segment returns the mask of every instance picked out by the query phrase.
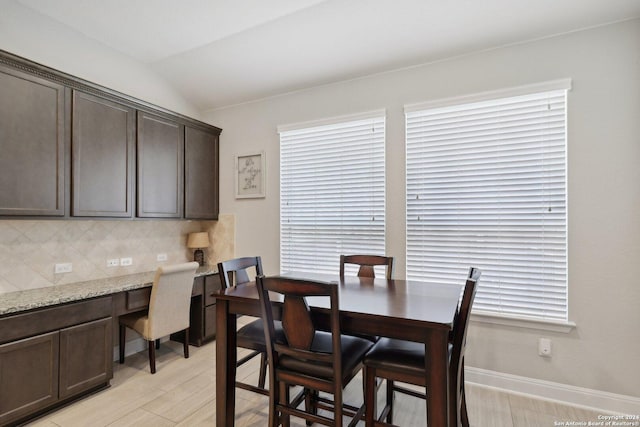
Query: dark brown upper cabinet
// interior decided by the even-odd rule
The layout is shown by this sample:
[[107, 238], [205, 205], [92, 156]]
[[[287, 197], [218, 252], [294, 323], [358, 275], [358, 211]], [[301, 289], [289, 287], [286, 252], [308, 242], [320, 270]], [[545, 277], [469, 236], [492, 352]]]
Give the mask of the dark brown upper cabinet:
[[65, 131], [66, 112], [65, 103], [65, 86], [0, 65], [0, 215], [32, 215], [63, 216], [65, 212], [65, 150], [68, 146]]
[[72, 113], [72, 207], [71, 212], [73, 216], [96, 217], [133, 217], [133, 197], [135, 162], [135, 110], [125, 105], [74, 90]]
[[137, 216], [149, 218], [182, 218], [184, 198], [183, 192], [184, 162], [184, 125], [164, 117], [138, 110], [137, 129]]
[[217, 134], [199, 129], [185, 126], [185, 209], [184, 216], [188, 219], [217, 219], [219, 211], [218, 199], [219, 201], [219, 142]]
[[219, 137], [221, 129], [141, 100], [0, 50], [0, 216], [26, 217], [37, 216], [47, 217], [162, 218], [217, 219], [219, 207]]

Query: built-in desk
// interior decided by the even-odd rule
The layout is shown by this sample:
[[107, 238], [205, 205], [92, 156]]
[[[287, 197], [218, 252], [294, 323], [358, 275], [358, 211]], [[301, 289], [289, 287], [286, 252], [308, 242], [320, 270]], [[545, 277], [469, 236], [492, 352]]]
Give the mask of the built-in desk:
[[[118, 319], [120, 315], [144, 309], [148, 306], [155, 271], [44, 288], [0, 294], [0, 426], [10, 425], [23, 421], [107, 386], [112, 376], [114, 336], [118, 329]], [[214, 290], [220, 289], [219, 277], [214, 267], [201, 267], [197, 270], [192, 293], [190, 332], [190, 343], [197, 346], [215, 337], [215, 299], [210, 296]], [[183, 336], [175, 335], [172, 339], [181, 340]]]

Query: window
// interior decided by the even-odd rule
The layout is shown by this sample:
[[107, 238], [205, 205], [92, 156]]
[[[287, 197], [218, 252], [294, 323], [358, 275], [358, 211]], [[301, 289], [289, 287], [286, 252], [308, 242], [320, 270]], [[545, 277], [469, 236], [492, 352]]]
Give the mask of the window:
[[280, 127], [280, 255], [282, 272], [299, 270], [329, 273], [337, 273], [339, 268], [339, 255], [353, 253], [384, 254], [385, 250], [385, 120], [383, 111], [340, 120], [334, 120], [320, 124]]
[[499, 98], [488, 96], [468, 102], [448, 102], [448, 106], [426, 107], [406, 107], [407, 253], [407, 278], [460, 283], [470, 265], [481, 268], [482, 274], [473, 311], [552, 321], [567, 322], [566, 100], [569, 81], [548, 83], [533, 93], [521, 88], [518, 94], [501, 92]]

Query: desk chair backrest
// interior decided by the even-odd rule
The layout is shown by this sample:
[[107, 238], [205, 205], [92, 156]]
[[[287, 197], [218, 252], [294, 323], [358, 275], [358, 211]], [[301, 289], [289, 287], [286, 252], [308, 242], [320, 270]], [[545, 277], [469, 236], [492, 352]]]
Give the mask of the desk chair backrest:
[[373, 255], [340, 255], [340, 276], [344, 277], [345, 264], [352, 264], [359, 265], [358, 277], [368, 277], [375, 278], [374, 266], [386, 266], [386, 273], [385, 275], [386, 279], [392, 279], [393, 275], [393, 268], [394, 258], [385, 256]]
[[253, 280], [249, 275], [249, 269], [255, 269], [255, 274], [254, 278], [263, 274], [261, 259], [260, 255], [253, 257], [242, 257], [229, 260], [218, 263], [218, 269], [221, 280], [222, 288], [228, 288], [240, 284], [249, 282]]
[[169, 266], [161, 267], [157, 269], [152, 287], [149, 305], [147, 331], [146, 336], [156, 339], [184, 329], [189, 328], [190, 307], [193, 284], [196, 270], [199, 266], [197, 261]]

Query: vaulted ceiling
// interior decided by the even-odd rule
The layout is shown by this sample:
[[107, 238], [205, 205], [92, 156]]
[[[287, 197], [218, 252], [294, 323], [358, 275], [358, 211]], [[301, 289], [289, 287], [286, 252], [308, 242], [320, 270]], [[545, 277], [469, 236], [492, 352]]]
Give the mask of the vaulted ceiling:
[[640, 0], [317, 0], [16, 0], [21, 4], [140, 62], [165, 79], [199, 109], [206, 110], [249, 101], [314, 86], [443, 59], [476, 51], [564, 33], [618, 21], [640, 17]]

